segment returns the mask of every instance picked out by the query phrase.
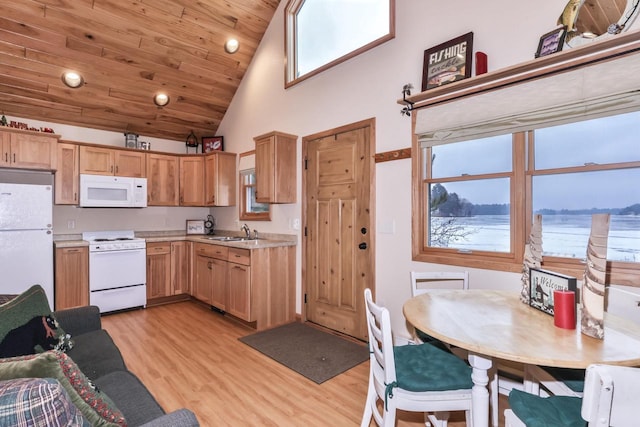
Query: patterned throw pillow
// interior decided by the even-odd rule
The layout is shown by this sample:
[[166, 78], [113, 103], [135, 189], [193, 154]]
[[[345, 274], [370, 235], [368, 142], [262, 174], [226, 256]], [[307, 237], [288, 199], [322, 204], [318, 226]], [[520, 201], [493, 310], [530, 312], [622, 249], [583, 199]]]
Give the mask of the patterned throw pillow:
[[24, 378], [5, 381], [0, 381], [0, 426], [30, 427], [35, 426], [75, 426], [90, 427], [89, 422], [83, 417], [81, 412], [72, 403], [68, 394], [57, 380], [50, 378], [42, 379]]
[[39, 285], [34, 285], [22, 294], [0, 306], [0, 357], [10, 357], [30, 354], [54, 349], [64, 351], [70, 349], [73, 344], [70, 338], [58, 324], [50, 308], [44, 289]]
[[122, 414], [105, 394], [98, 390], [78, 368], [76, 364], [64, 353], [57, 351], [48, 351], [40, 354], [0, 359], [0, 380], [6, 380], [20, 378], [54, 378], [59, 381], [69, 395], [71, 401], [81, 412], [84, 417], [94, 426], [125, 427], [127, 422]]

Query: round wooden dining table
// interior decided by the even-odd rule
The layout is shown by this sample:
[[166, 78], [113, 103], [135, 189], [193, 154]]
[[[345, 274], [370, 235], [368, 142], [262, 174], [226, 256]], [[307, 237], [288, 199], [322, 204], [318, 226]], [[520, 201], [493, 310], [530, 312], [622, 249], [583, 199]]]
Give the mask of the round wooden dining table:
[[469, 362], [472, 368], [472, 410], [474, 427], [488, 427], [489, 415], [488, 371], [492, 366], [492, 358], [499, 358], [528, 364], [569, 368], [585, 368], [594, 363], [630, 366], [640, 366], [640, 325], [612, 315], [605, 314], [604, 339], [592, 338], [581, 333], [579, 311], [576, 329], [563, 329], [555, 326], [553, 317], [520, 301], [519, 293], [493, 290], [455, 290], [451, 291], [434, 291], [414, 297], [404, 304], [403, 312], [408, 322], [416, 328], [442, 341], [469, 351]]

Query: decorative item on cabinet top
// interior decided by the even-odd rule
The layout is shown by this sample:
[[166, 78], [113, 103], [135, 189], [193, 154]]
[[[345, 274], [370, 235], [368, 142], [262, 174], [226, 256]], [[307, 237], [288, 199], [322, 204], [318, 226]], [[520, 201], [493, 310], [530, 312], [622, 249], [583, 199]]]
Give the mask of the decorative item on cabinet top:
[[193, 148], [195, 147], [197, 154], [199, 142], [197, 137], [193, 131], [192, 129], [190, 133], [187, 137], [185, 142], [187, 154], [189, 148]]
[[224, 140], [223, 136], [213, 136], [211, 137], [202, 137], [202, 149], [203, 153], [208, 153], [214, 151], [224, 151]]

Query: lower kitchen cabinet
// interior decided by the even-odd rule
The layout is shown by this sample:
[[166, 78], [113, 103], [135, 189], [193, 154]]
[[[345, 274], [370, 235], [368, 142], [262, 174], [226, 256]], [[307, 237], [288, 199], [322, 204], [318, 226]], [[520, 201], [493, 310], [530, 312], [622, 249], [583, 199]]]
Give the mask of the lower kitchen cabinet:
[[230, 263], [227, 263], [229, 297], [228, 298], [228, 305], [227, 312], [230, 314], [246, 321], [253, 321], [251, 309], [251, 267], [246, 265]]
[[77, 247], [55, 248], [55, 280], [54, 284], [55, 304], [55, 310], [60, 310], [69, 308], [89, 305], [89, 274], [88, 270], [89, 250], [86, 246], [84, 247]]
[[147, 305], [151, 305], [170, 301], [168, 297], [172, 297], [181, 295], [188, 296], [189, 292], [191, 248], [192, 243], [184, 241], [176, 241], [172, 242], [153, 242], [147, 243]]
[[290, 322], [295, 320], [295, 246], [288, 246], [252, 249], [244, 249], [212, 244], [194, 243], [194, 276], [192, 296], [253, 325], [259, 330]]
[[219, 309], [224, 311], [228, 309], [227, 299], [228, 289], [227, 262], [221, 259], [211, 258], [210, 267], [213, 271], [212, 275], [211, 290], [211, 305]]
[[158, 242], [156, 243], [147, 243], [146, 248], [146, 261], [147, 259], [146, 274], [147, 303], [156, 298], [171, 296], [171, 242]]
[[212, 258], [202, 255], [196, 254], [194, 257], [194, 278], [192, 290], [192, 296], [201, 301], [206, 303], [211, 304], [211, 300], [213, 277]]
[[197, 299], [213, 306], [223, 311], [226, 310], [227, 290], [227, 278], [226, 267], [228, 255], [228, 248], [224, 246], [207, 244], [195, 243], [194, 250], [194, 271], [193, 290], [192, 295]]
[[191, 255], [193, 244], [192, 242], [184, 241], [175, 241], [171, 243], [171, 295], [190, 294], [191, 270]]

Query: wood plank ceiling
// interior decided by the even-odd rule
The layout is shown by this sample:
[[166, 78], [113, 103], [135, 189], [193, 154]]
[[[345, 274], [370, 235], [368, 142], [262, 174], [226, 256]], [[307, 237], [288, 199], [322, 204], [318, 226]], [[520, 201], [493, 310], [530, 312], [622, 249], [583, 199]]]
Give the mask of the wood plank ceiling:
[[[129, 132], [184, 142], [192, 129], [199, 136], [214, 136], [278, 5], [278, 0], [11, 0], [0, 3], [0, 112], [7, 115], [112, 131]], [[84, 77], [86, 84], [78, 89], [70, 89], [62, 83], [61, 74], [68, 70], [75, 70]], [[224, 42], [232, 36], [240, 42], [240, 50], [234, 54], [225, 53]], [[165, 107], [157, 107], [152, 100], [157, 92], [167, 92], [171, 102]]]

